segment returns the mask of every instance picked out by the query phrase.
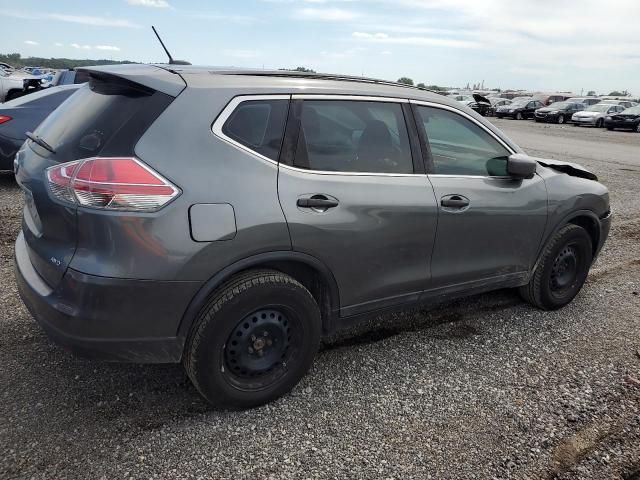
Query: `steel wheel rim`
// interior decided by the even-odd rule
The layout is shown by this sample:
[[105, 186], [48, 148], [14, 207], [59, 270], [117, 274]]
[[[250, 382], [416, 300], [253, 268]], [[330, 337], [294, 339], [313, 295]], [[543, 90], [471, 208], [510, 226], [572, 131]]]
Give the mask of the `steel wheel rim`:
[[549, 283], [550, 289], [554, 294], [561, 295], [573, 287], [577, 279], [579, 267], [580, 256], [577, 247], [572, 244], [568, 244], [560, 251], [554, 260], [551, 272]]
[[558, 122], [559, 124], [563, 124], [564, 122], [564, 116], [562, 115], [561, 114], [558, 118]]
[[295, 358], [302, 333], [294, 313], [285, 308], [274, 306], [269, 306], [257, 310], [241, 319], [232, 330], [225, 345], [223, 355], [223, 371], [228, 382], [237, 389], [248, 391], [262, 390], [271, 386], [279, 380], [287, 373], [288, 367]]

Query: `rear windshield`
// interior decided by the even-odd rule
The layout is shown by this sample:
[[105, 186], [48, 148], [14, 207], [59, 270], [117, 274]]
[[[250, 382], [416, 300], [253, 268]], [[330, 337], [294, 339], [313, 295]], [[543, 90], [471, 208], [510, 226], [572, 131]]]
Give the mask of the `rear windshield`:
[[[139, 112], [147, 107], [154, 91], [119, 81], [106, 81], [93, 79], [90, 83], [82, 87], [43, 122], [34, 133], [43, 139], [55, 150], [55, 155], [30, 141], [31, 148], [43, 157], [48, 157], [63, 162], [95, 156], [99, 154], [119, 130], [124, 129], [126, 124]], [[123, 155], [130, 152], [122, 151]]]

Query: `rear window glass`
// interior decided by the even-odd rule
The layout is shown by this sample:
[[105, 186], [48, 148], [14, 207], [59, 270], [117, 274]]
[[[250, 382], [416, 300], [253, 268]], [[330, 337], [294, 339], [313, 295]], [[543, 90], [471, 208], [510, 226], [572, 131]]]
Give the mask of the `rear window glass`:
[[67, 161], [95, 156], [99, 154], [118, 131], [123, 128], [132, 117], [149, 105], [153, 91], [122, 83], [94, 80], [81, 88], [49, 116], [38, 128], [35, 133], [52, 146], [56, 153], [52, 153], [31, 142], [31, 147], [39, 154], [45, 157], [53, 157], [59, 161]]
[[281, 147], [288, 107], [288, 100], [249, 100], [242, 103], [234, 110], [225, 123], [222, 129], [223, 133], [231, 139], [272, 160], [277, 161]]

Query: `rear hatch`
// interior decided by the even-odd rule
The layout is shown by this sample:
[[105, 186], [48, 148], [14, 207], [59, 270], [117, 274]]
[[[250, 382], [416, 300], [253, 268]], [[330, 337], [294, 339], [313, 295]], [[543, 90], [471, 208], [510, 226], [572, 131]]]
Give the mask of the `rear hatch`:
[[59, 201], [52, 197], [45, 169], [59, 164], [81, 159], [102, 156], [133, 156], [135, 145], [151, 124], [185, 86], [182, 78], [165, 70], [153, 66], [139, 65], [133, 69], [129, 66], [92, 69], [88, 69], [91, 80], [50, 115], [33, 133], [52, 149], [46, 148], [43, 143], [27, 140], [16, 156], [16, 179], [23, 191], [25, 203], [22, 226], [32, 264], [47, 284], [53, 288], [59, 283], [75, 252], [77, 241], [76, 205]]

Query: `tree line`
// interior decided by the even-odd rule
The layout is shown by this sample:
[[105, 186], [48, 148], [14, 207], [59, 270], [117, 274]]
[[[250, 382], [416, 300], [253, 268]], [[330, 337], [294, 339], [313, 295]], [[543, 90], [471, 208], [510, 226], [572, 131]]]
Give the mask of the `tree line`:
[[37, 66], [55, 69], [67, 69], [86, 66], [131, 63], [136, 63], [129, 61], [118, 61], [103, 59], [92, 60], [92, 59], [83, 60], [77, 59], [60, 58], [28, 57], [24, 58], [18, 53], [13, 53], [9, 54], [0, 54], [0, 62], [6, 63], [16, 68], [21, 68], [25, 66]]

